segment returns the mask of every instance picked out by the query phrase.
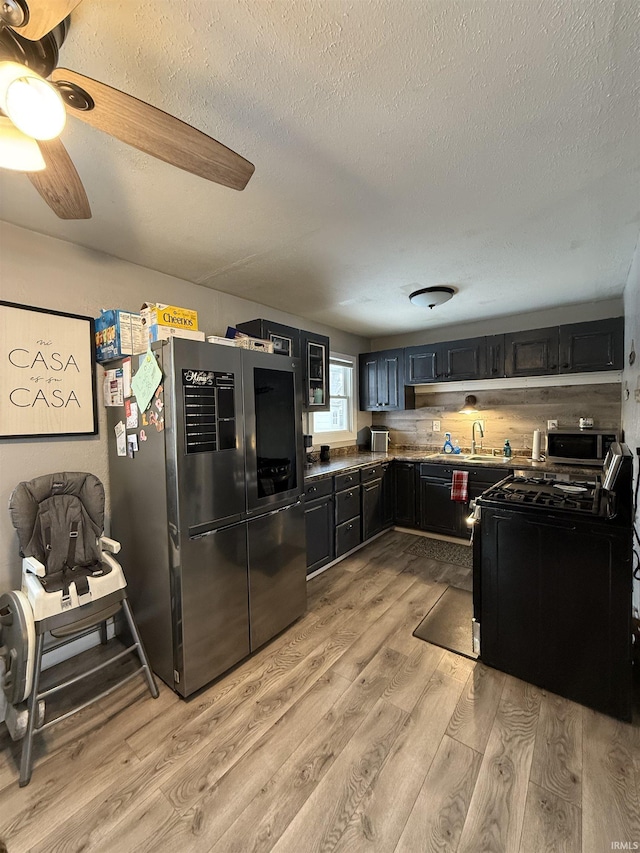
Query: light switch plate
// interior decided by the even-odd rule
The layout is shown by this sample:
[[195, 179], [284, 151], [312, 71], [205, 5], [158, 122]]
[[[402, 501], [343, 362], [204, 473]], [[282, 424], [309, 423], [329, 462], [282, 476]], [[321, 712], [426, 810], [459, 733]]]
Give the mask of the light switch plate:
[[432, 423], [432, 431], [435, 432], [440, 432], [441, 430], [441, 424], [440, 420], [433, 420]]
[[549, 430], [553, 430], [558, 428], [558, 422], [557, 418], [552, 420], [548, 420], [547, 423], [547, 429]]
[[634, 393], [635, 399], [636, 402], [640, 403], [640, 389], [635, 389]]

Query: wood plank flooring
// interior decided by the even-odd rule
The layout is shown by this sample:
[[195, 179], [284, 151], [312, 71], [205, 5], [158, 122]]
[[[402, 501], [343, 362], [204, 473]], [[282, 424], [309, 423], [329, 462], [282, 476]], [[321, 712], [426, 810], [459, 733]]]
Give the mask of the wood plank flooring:
[[[33, 780], [24, 790], [17, 787], [20, 746], [0, 733], [0, 837], [9, 853], [74, 851], [216, 853], [313, 853], [425, 853], [429, 851], [469, 853], [598, 853], [640, 845], [640, 726], [621, 723], [411, 636], [448, 581], [459, 576], [461, 569], [405, 553], [415, 537], [391, 531], [310, 582], [307, 614], [249, 660], [186, 702], [161, 683], [159, 700], [153, 701], [137, 681], [36, 738]], [[114, 680], [130, 664], [114, 664]], [[102, 648], [83, 653], [90, 658], [105, 654]]]

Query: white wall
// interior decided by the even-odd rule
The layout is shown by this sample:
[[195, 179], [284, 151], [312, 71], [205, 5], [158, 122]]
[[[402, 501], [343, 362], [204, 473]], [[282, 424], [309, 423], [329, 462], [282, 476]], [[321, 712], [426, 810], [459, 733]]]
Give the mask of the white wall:
[[[116, 258], [4, 223], [0, 223], [0, 298], [7, 301], [96, 317], [101, 308], [119, 308], [136, 311], [144, 301], [155, 301], [196, 309], [199, 313], [199, 327], [208, 334], [224, 335], [228, 325], [263, 317], [330, 336], [332, 350], [354, 355], [370, 349], [368, 340], [248, 301], [120, 260]], [[108, 492], [107, 436], [105, 415], [101, 399], [102, 368], [98, 366], [99, 435], [95, 437], [0, 440], [0, 592], [20, 586], [20, 569], [15, 532], [10, 523], [7, 505], [10, 492], [17, 483], [43, 474], [61, 471], [91, 471], [103, 481]], [[371, 420], [365, 414], [359, 421], [359, 428]]]
[[[640, 447], [640, 241], [639, 239], [631, 266], [624, 293], [625, 327], [625, 363], [622, 380], [622, 424], [626, 442], [634, 455], [634, 487], [640, 476], [640, 461], [635, 450]], [[634, 605], [640, 612], [640, 581], [636, 580], [634, 587]], [[636, 515], [636, 528], [640, 533], [640, 509]], [[629, 354], [635, 351], [635, 359], [633, 365], [629, 365]], [[636, 554], [640, 554], [640, 548], [636, 539], [635, 546]]]
[[[430, 323], [429, 309], [417, 309], [425, 312], [425, 329], [408, 334], [379, 337], [372, 339], [372, 351], [390, 348], [408, 346], [512, 332], [522, 330], [544, 328], [550, 326], [622, 316], [624, 312], [622, 298], [576, 304], [538, 311], [455, 325], [433, 327]], [[439, 316], [435, 308], [433, 318], [442, 321], [442, 312]], [[446, 311], [446, 305], [440, 311]]]

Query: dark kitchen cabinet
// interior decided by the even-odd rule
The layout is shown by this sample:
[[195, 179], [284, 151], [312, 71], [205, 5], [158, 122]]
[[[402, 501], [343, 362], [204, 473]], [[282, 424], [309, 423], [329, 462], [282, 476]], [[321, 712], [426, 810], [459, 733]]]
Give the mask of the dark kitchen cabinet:
[[300, 330], [289, 326], [265, 319], [257, 319], [237, 324], [237, 329], [253, 337], [271, 341], [274, 345], [274, 353], [296, 358], [300, 357]]
[[416, 521], [416, 464], [408, 462], [395, 462], [395, 480], [394, 484], [395, 494], [395, 524], [406, 527], [415, 527]]
[[447, 381], [482, 379], [487, 377], [487, 340], [484, 336], [470, 339], [448, 342], [441, 344], [442, 350], [442, 378]]
[[534, 517], [536, 513], [523, 513], [483, 508], [480, 530], [480, 611], [481, 657], [484, 663], [595, 709], [625, 720], [631, 719], [632, 674], [631, 651], [631, 548], [629, 532], [623, 529], [562, 517]]
[[310, 574], [333, 560], [335, 554], [333, 478], [329, 477], [307, 483], [305, 487], [305, 513], [307, 560], [307, 574]]
[[559, 329], [557, 326], [541, 329], [505, 334], [505, 373], [507, 377], [513, 377], [557, 374], [559, 370]]
[[619, 370], [623, 369], [624, 351], [623, 343], [624, 333], [624, 318], [620, 317], [590, 322], [564, 325], [560, 327], [560, 373], [576, 373], [603, 370]]
[[424, 530], [458, 537], [461, 525], [461, 517], [464, 505], [460, 502], [451, 500], [452, 468], [431, 464], [420, 464], [418, 487], [418, 509], [417, 526]]
[[303, 407], [308, 411], [313, 412], [330, 411], [329, 378], [330, 339], [325, 336], [301, 330], [300, 335], [300, 343], [303, 377]]
[[505, 373], [505, 334], [486, 337], [487, 378], [497, 378], [504, 377]]
[[404, 352], [405, 383], [410, 386], [441, 381], [443, 372], [443, 344], [439, 343], [407, 347]]
[[382, 530], [382, 498], [383, 492], [381, 479], [377, 479], [370, 482], [363, 483], [361, 487], [362, 511], [362, 537], [363, 541], [367, 540], [378, 533]]
[[404, 368], [404, 351], [400, 349], [394, 349], [359, 355], [360, 386], [360, 411], [389, 411], [402, 410], [414, 407], [414, 398], [412, 389], [405, 389]]
[[382, 525], [384, 529], [394, 525], [395, 501], [395, 465], [388, 462], [382, 464]]

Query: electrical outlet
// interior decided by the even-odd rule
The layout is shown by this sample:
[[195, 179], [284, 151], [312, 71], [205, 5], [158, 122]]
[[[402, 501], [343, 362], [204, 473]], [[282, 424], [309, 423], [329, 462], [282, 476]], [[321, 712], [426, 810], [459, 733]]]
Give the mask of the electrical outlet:
[[551, 420], [547, 420], [547, 429], [550, 430], [554, 430], [558, 428], [558, 421], [557, 419], [553, 419]]
[[432, 423], [432, 431], [435, 432], [440, 432], [441, 430], [441, 424], [440, 420], [433, 420]]
[[639, 403], [640, 403], [640, 389], [635, 389], [634, 393], [635, 401]]

